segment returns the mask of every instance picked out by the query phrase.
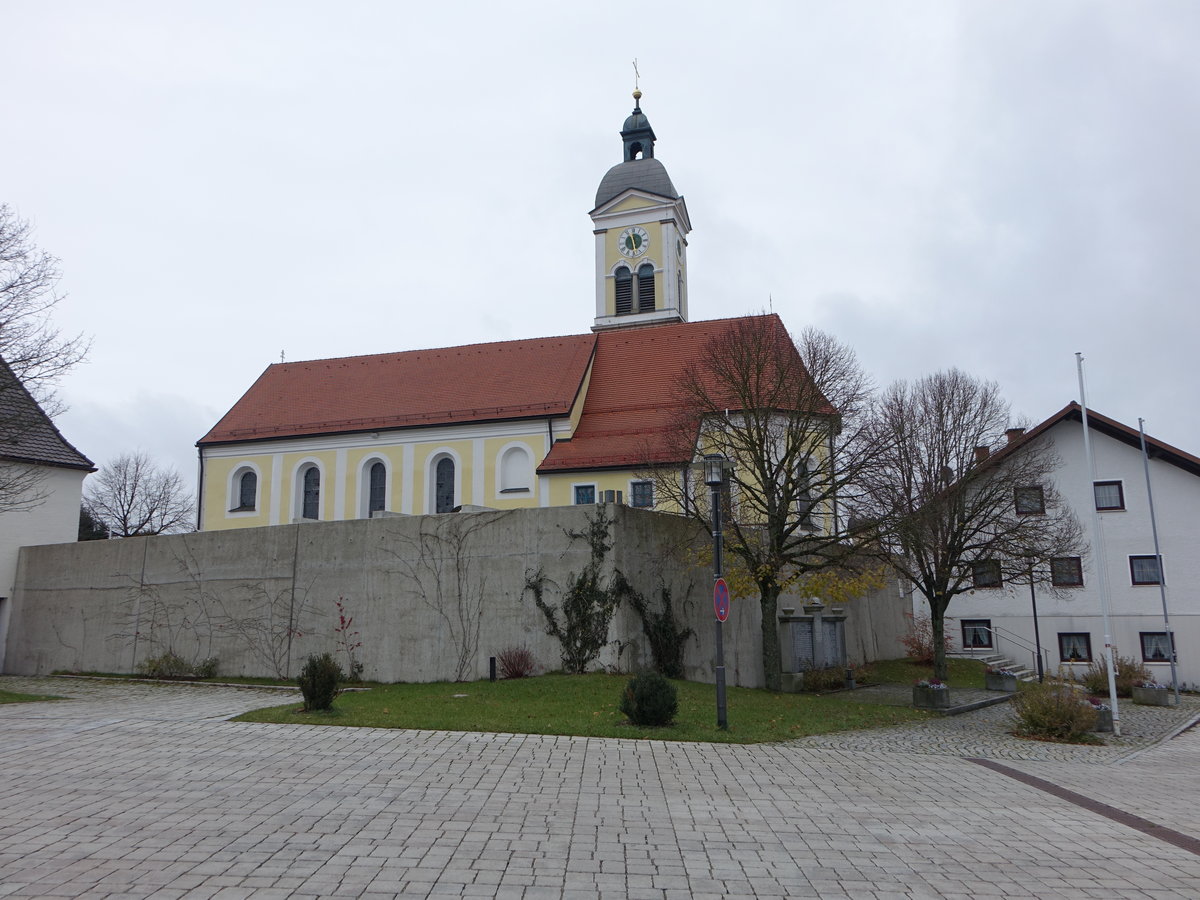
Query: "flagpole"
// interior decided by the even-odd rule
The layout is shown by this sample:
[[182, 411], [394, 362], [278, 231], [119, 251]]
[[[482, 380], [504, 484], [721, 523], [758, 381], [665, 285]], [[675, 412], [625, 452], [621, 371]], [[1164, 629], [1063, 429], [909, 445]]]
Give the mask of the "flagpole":
[[1100, 592], [1104, 634], [1104, 650], [1113, 722], [1113, 733], [1116, 738], [1121, 735], [1119, 711], [1116, 688], [1110, 620], [1110, 601], [1101, 520], [1096, 508], [1094, 489], [1096, 478], [1095, 466], [1090, 439], [1082, 354], [1077, 351], [1076, 356], [1083, 430], [1084, 448], [1089, 476], [1091, 514], [1096, 543], [1093, 554], [1096, 564], [1097, 579]]
[[1168, 646], [1167, 651], [1170, 659], [1172, 682], [1177, 707], [1180, 702], [1180, 697], [1175, 655], [1175, 644], [1169, 621], [1166, 590], [1165, 574], [1160, 549], [1148, 462], [1148, 454], [1143, 419], [1139, 417], [1139, 433], [1144, 466], [1147, 493], [1156, 561], [1157, 561], [1165, 634]]

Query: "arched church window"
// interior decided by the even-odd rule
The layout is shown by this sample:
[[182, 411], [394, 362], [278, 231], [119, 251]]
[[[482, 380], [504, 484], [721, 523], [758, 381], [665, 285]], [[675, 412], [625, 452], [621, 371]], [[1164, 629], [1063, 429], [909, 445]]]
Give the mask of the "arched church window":
[[648, 263], [640, 266], [638, 270], [638, 312], [652, 312], [655, 308], [654, 267]]
[[257, 492], [257, 474], [253, 471], [246, 471], [239, 477], [239, 495], [238, 510], [252, 510], [256, 508]]
[[454, 495], [455, 465], [453, 459], [449, 457], [444, 457], [436, 464], [435, 489], [435, 513], [442, 513], [452, 512], [454, 507]]
[[320, 470], [315, 466], [310, 466], [303, 472], [302, 519], [319, 519], [320, 503]]
[[383, 511], [385, 507], [386, 477], [386, 468], [383, 463], [377, 461], [371, 465], [369, 472], [368, 516], [376, 512]]
[[614, 274], [615, 280], [615, 315], [627, 315], [633, 313], [633, 282], [631, 270], [624, 266], [620, 266]]
[[501, 493], [527, 492], [530, 490], [532, 482], [532, 469], [530, 453], [523, 447], [509, 447], [502, 455], [500, 468], [501, 472]]

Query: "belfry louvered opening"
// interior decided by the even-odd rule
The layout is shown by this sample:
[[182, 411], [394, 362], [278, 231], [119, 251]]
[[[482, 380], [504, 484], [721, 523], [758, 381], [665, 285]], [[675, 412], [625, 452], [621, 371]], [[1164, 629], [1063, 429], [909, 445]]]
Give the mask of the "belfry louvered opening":
[[627, 267], [622, 266], [615, 271], [615, 315], [630, 315], [633, 311], [633, 283], [632, 274]]
[[655, 308], [654, 269], [651, 264], [644, 264], [638, 268], [638, 312], [652, 312]]

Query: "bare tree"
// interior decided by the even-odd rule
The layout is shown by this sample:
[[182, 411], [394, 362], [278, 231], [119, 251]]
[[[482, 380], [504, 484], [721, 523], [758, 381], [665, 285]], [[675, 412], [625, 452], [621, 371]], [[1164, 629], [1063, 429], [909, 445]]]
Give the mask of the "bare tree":
[[862, 511], [881, 522], [887, 534], [891, 561], [929, 602], [933, 632], [935, 678], [946, 678], [944, 619], [952, 598], [975, 587], [976, 578], [1022, 581], [1055, 558], [1081, 555], [1085, 548], [1079, 523], [1055, 487], [1052, 477], [1060, 462], [1051, 445], [1044, 441], [1005, 442], [1011, 414], [995, 383], [982, 381], [954, 369], [908, 383], [896, 382], [884, 394], [879, 405], [877, 442], [884, 452], [884, 464], [870, 471]]
[[81, 336], [67, 338], [50, 322], [50, 312], [63, 297], [56, 290], [60, 277], [59, 260], [34, 245], [30, 226], [7, 205], [0, 204], [0, 354], [18, 379], [50, 416], [54, 415], [62, 409], [54, 394], [54, 385], [63, 374], [84, 358], [89, 348], [88, 342]]
[[172, 469], [160, 469], [146, 453], [138, 451], [121, 455], [101, 468], [85, 488], [85, 502], [93, 518], [103, 523], [114, 537], [124, 537], [192, 531], [193, 500], [178, 472]]
[[[786, 588], [804, 589], [805, 578], [837, 570], [850, 571], [869, 530], [843, 516], [844, 504], [853, 502], [862, 471], [879, 455], [867, 429], [872, 386], [852, 351], [829, 335], [809, 328], [794, 343], [777, 316], [746, 317], [713, 339], [698, 361], [686, 370], [677, 391], [678, 413], [670, 430], [669, 459], [692, 459], [695, 454], [719, 453], [733, 462], [728, 496], [729, 514], [724, 528], [726, 551], [757, 589], [762, 613], [762, 644], [765, 684], [778, 691], [782, 679], [776, 602]], [[653, 471], [656, 492], [711, 531], [711, 506], [702, 480], [660, 467]]]

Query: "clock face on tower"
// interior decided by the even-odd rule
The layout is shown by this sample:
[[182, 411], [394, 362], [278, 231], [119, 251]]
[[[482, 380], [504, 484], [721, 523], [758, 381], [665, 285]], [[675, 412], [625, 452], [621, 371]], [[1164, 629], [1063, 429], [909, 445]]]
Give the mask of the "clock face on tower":
[[622, 255], [628, 258], [640, 256], [647, 250], [649, 242], [648, 232], [640, 226], [632, 226], [627, 228], [620, 234], [618, 242], [619, 249]]

